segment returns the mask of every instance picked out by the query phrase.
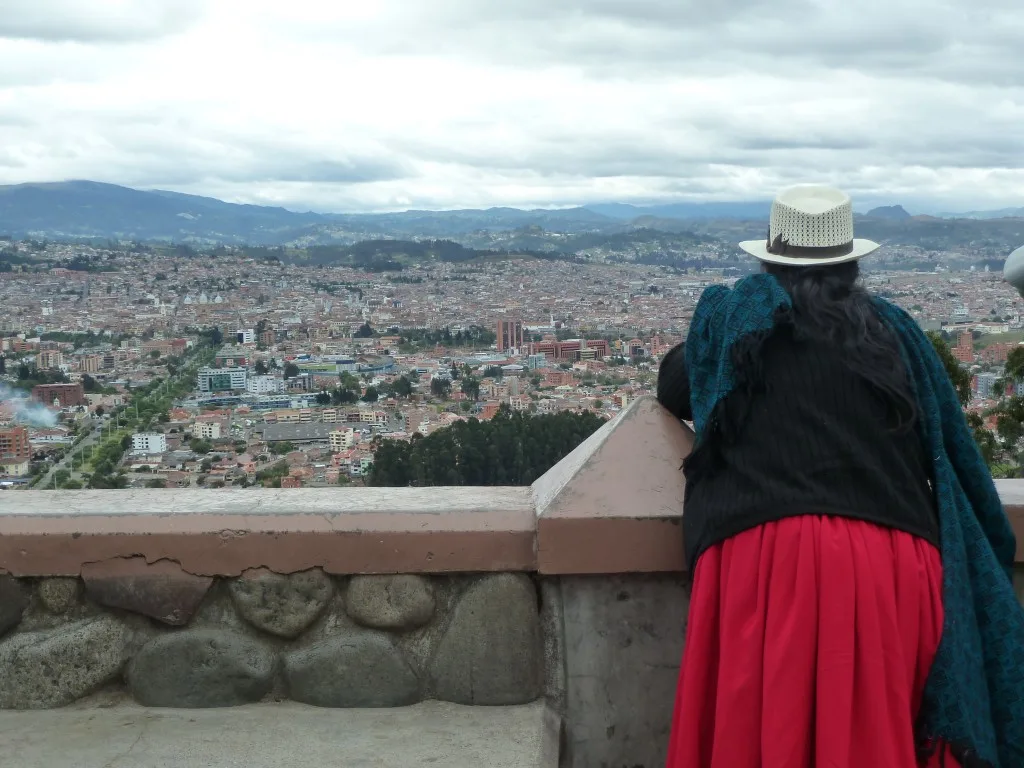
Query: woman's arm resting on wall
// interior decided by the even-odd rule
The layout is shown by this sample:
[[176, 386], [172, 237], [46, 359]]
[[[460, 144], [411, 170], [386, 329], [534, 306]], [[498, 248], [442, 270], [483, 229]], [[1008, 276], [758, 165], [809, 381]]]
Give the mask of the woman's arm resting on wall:
[[657, 387], [657, 400], [677, 418], [688, 421], [692, 419], [689, 378], [684, 356], [685, 344], [681, 343], [670, 350], [663, 359], [659, 368]]

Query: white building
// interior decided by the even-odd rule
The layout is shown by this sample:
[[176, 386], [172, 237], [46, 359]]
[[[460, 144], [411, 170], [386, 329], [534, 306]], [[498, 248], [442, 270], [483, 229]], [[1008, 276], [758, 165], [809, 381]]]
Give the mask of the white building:
[[247, 391], [254, 394], [274, 394], [285, 391], [285, 384], [283, 380], [271, 375], [259, 375], [255, 376], [247, 377], [246, 386]]
[[977, 376], [977, 394], [979, 398], [986, 399], [992, 398], [995, 393], [995, 386], [999, 377], [993, 373], [979, 373]]
[[160, 433], [140, 433], [132, 435], [132, 454], [148, 454], [165, 453], [167, 450], [167, 441], [165, 435]]
[[200, 421], [192, 425], [190, 429], [193, 436], [205, 440], [212, 440], [219, 439], [222, 434], [222, 430], [220, 422], [214, 421]]
[[238, 329], [235, 335], [237, 344], [255, 344], [255, 329]]
[[209, 368], [201, 368], [197, 375], [197, 389], [203, 393], [238, 390], [246, 390], [247, 378], [247, 369], [243, 367]]
[[354, 447], [355, 443], [355, 430], [351, 428], [336, 430], [330, 432], [329, 437], [331, 451], [337, 453]]

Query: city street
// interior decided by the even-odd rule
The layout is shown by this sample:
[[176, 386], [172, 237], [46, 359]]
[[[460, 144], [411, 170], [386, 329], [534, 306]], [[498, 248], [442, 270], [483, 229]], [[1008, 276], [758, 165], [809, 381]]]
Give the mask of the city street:
[[54, 464], [51, 468], [33, 487], [39, 489], [53, 488], [54, 478], [57, 472], [62, 469], [67, 469], [72, 472], [72, 479], [81, 479], [81, 473], [71, 469], [74, 457], [79, 457], [84, 448], [95, 444], [101, 437], [105, 423], [102, 419], [91, 418], [92, 427], [86, 438], [69, 450], [62, 459]]

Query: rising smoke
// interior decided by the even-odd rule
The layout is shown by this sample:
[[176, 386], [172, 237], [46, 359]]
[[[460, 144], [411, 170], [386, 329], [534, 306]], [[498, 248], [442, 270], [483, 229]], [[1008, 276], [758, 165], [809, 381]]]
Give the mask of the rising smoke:
[[19, 423], [23, 423], [42, 428], [51, 427], [57, 425], [57, 415], [45, 406], [30, 399], [27, 393], [12, 388], [3, 382], [0, 382], [0, 403], [12, 408], [14, 420]]

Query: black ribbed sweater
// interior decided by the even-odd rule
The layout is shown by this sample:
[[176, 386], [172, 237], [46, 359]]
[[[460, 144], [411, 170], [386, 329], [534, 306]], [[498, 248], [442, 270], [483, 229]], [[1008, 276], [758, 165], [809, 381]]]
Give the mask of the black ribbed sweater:
[[[828, 343], [795, 341], [789, 332], [776, 332], [762, 344], [760, 386], [735, 391], [727, 397], [728, 412], [739, 415], [730, 441], [717, 436], [703, 443], [685, 462], [686, 488], [683, 523], [686, 556], [692, 570], [700, 555], [709, 547], [743, 531], [771, 521], [802, 514], [837, 515], [860, 519], [911, 533], [939, 545], [938, 522], [925, 453], [915, 428], [894, 432], [891, 408], [865, 380], [853, 374]], [[667, 354], [659, 369], [658, 400], [680, 419], [691, 420], [688, 377], [681, 344]]]

